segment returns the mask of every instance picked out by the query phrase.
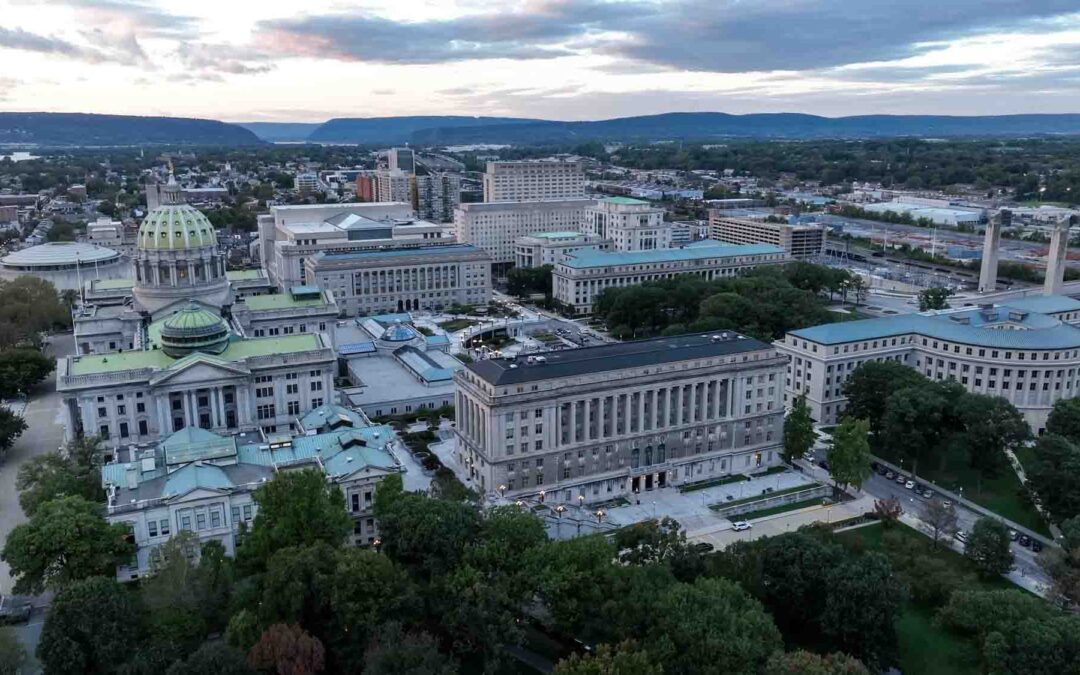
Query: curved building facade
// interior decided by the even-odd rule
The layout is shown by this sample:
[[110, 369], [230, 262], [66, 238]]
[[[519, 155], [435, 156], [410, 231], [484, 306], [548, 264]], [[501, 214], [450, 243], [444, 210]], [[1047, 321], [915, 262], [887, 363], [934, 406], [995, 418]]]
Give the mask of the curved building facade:
[[814, 419], [825, 425], [837, 424], [847, 403], [842, 391], [843, 384], [859, 365], [868, 361], [893, 360], [912, 367], [932, 380], [956, 380], [970, 392], [1006, 398], [1023, 414], [1034, 432], [1041, 432], [1055, 402], [1080, 395], [1080, 327], [1080, 301], [1065, 296], [1041, 296], [1016, 300], [1002, 305], [987, 305], [831, 324], [793, 331], [774, 344], [789, 357], [785, 386], [785, 403], [789, 405], [804, 393]]
[[19, 276], [31, 275], [53, 283], [58, 290], [79, 289], [81, 284], [96, 279], [100, 280], [117, 279], [126, 276], [128, 270], [122, 255], [113, 249], [81, 242], [50, 242], [16, 251], [0, 259], [0, 278], [13, 279]]

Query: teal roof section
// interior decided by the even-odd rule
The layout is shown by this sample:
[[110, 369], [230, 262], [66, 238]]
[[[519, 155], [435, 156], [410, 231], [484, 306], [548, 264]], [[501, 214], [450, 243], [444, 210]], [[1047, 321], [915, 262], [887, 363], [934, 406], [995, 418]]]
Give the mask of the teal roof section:
[[138, 248], [146, 250], [184, 250], [217, 246], [215, 229], [205, 215], [197, 209], [187, 204], [166, 204], [153, 209], [147, 216], [139, 227], [137, 239]]
[[260, 269], [247, 269], [245, 270], [235, 270], [227, 271], [226, 274], [227, 279], [231, 281], [244, 281], [259, 280], [267, 278], [265, 272]]
[[1009, 349], [1061, 349], [1080, 348], [1080, 330], [1046, 315], [1007, 306], [999, 306], [988, 310], [972, 308], [959, 311], [953, 310], [834, 323], [791, 331], [792, 336], [825, 345], [833, 345], [910, 335], [975, 346]]
[[576, 253], [562, 263], [570, 268], [579, 269], [626, 265], [684, 261], [694, 261], [718, 258], [737, 258], [742, 256], [776, 254], [784, 255], [783, 248], [766, 244], [736, 245], [717, 244], [712, 246], [702, 246], [673, 249], [664, 249], [622, 252], [607, 252], [596, 250], [584, 250]]
[[1044, 314], [1054, 314], [1072, 311], [1080, 311], [1080, 300], [1060, 295], [1034, 295], [1007, 301], [1003, 304], [1009, 307]]
[[264, 311], [313, 307], [324, 307], [328, 305], [320, 290], [317, 297], [302, 296], [298, 298], [291, 293], [276, 293], [250, 296], [243, 301], [247, 307], [254, 311]]
[[541, 239], [564, 239], [580, 237], [584, 236], [583, 233], [575, 231], [557, 231], [553, 232], [542, 232], [530, 236]]
[[182, 467], [167, 476], [162, 493], [162, 497], [179, 496], [192, 492], [197, 489], [227, 489], [235, 486], [222, 468], [211, 464], [193, 463]]
[[172, 434], [161, 443], [167, 465], [183, 464], [197, 461], [218, 460], [237, 456], [237, 449], [235, 439], [231, 437], [225, 437], [199, 427], [188, 426]]
[[229, 328], [221, 316], [191, 301], [187, 307], [179, 310], [164, 320], [157, 330], [157, 337], [160, 342], [160, 346], [168, 355], [180, 358], [196, 351], [219, 354], [228, 347], [230, 333]]
[[651, 204], [647, 201], [623, 196], [615, 196], [613, 197], [609, 197], [602, 199], [602, 201], [613, 204], [622, 205], [643, 205], [647, 206]]
[[336, 404], [327, 403], [312, 410], [299, 419], [299, 423], [304, 430], [316, 430], [321, 432], [336, 431], [342, 427], [357, 428], [367, 425], [364, 418], [357, 412]]

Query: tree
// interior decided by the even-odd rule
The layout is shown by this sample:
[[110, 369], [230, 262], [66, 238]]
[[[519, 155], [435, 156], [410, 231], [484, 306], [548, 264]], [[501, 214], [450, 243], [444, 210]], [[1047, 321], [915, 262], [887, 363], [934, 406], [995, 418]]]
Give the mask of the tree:
[[422, 576], [446, 574], [456, 568], [464, 553], [466, 545], [475, 538], [480, 526], [479, 510], [473, 505], [430, 498], [419, 494], [402, 492], [400, 476], [391, 476], [381, 481], [376, 491], [374, 512], [380, 523], [380, 532], [383, 543], [382, 550], [393, 559], [419, 572]]
[[936, 547], [941, 538], [951, 537], [957, 530], [957, 514], [955, 508], [952, 504], [939, 499], [934, 499], [928, 502], [924, 511], [926, 523], [930, 529], [934, 547]]
[[845, 410], [845, 415], [858, 419], [867, 419], [870, 425], [870, 431], [876, 436], [880, 433], [886, 410], [886, 402], [892, 393], [909, 386], [920, 384], [926, 381], [924, 377], [914, 369], [891, 360], [883, 361], [867, 361], [855, 369], [842, 386], [843, 394], [848, 400]]
[[952, 293], [950, 289], [943, 287], [934, 287], [921, 290], [918, 297], [919, 309], [920, 313], [930, 310], [940, 310], [948, 308], [948, 298]]
[[664, 668], [650, 656], [648, 652], [628, 640], [615, 645], [600, 644], [594, 654], [574, 654], [559, 661], [553, 670], [554, 675], [663, 675]]
[[[415, 589], [406, 575], [386, 556], [370, 550], [358, 549], [345, 549], [339, 552], [330, 583], [330, 609], [337, 624], [348, 628], [341, 648], [343, 665], [361, 665], [361, 655], [366, 659], [365, 648], [381, 626], [390, 620], [406, 621], [419, 613], [420, 608]], [[392, 641], [382, 645], [388, 648]]]
[[15, 580], [15, 593], [37, 594], [47, 588], [57, 590], [73, 582], [93, 576], [114, 573], [117, 562], [131, 556], [135, 549], [127, 539], [130, 530], [123, 524], [110, 524], [105, 521], [98, 506], [80, 497], [70, 496], [47, 502], [39, 507], [28, 521], [17, 526], [10, 532], [0, 558], [7, 562]]
[[986, 579], [1005, 574], [1011, 569], [1013, 562], [1013, 555], [1010, 549], [1010, 538], [1006, 527], [999, 520], [983, 517], [976, 521], [969, 536], [964, 548], [964, 555], [973, 561], [980, 574]]
[[296, 625], [274, 624], [269, 626], [249, 653], [248, 661], [252, 668], [265, 671], [270, 671], [279, 675], [311, 675], [322, 672], [325, 667], [325, 651], [321, 642]]
[[897, 521], [903, 512], [902, 506], [896, 497], [891, 497], [883, 500], [879, 499], [875, 499], [873, 511], [876, 516], [881, 520], [883, 527], [888, 528]]
[[222, 642], [212, 642], [203, 645], [184, 660], [175, 663], [166, 671], [165, 675], [203, 675], [209, 673], [216, 675], [255, 675], [254, 671], [249, 667], [243, 652]]
[[68, 310], [62, 303], [54, 285], [50, 282], [32, 276], [24, 275], [9, 281], [0, 281], [0, 348], [32, 346], [39, 346], [41, 333], [50, 329], [71, 326], [71, 316]]
[[945, 454], [942, 450], [943, 441], [956, 431], [960, 424], [955, 419], [958, 402], [966, 393], [962, 386], [954, 381], [941, 383], [926, 381], [920, 385], [906, 388], [894, 392], [887, 399], [883, 427], [885, 446], [894, 453], [911, 462], [912, 474], [915, 474], [919, 462], [936, 456], [942, 460]]
[[993, 478], [1009, 468], [1005, 451], [1015, 451], [1030, 438], [1030, 428], [1023, 416], [1011, 403], [1004, 398], [968, 393], [959, 399], [956, 412], [963, 429], [954, 440], [958, 446], [963, 448], [968, 457], [970, 466], [978, 470], [980, 477]]
[[1046, 433], [1062, 436], [1074, 443], [1080, 443], [1080, 398], [1067, 398], [1056, 401], [1048, 417], [1045, 429]]
[[784, 441], [783, 460], [789, 463], [803, 456], [811, 450], [816, 439], [816, 434], [809, 408], [806, 402], [805, 394], [800, 394], [796, 399], [784, 422]]
[[658, 662], [664, 663], [665, 671], [673, 675], [705, 673], [753, 672], [762, 668], [770, 655], [782, 647], [781, 636], [772, 620], [758, 601], [750, 597], [736, 584], [728, 580], [701, 578], [691, 584], [680, 583], [658, 596], [651, 610], [652, 616], [643, 639]]
[[1080, 515], [1063, 522], [1061, 526], [1062, 535], [1060, 549], [1055, 547], [1047, 547], [1040, 556], [1041, 564], [1053, 580], [1053, 594], [1061, 605], [1080, 604]]
[[144, 634], [144, 611], [135, 596], [112, 579], [93, 577], [73, 583], [61, 590], [53, 600], [42, 631], [37, 653], [47, 675], [63, 675], [69, 673], [113, 673], [121, 663], [130, 657], [132, 646], [139, 644]]
[[820, 620], [822, 631], [834, 648], [857, 657], [873, 670], [881, 670], [896, 660], [898, 645], [895, 625], [899, 617], [905, 595], [903, 587], [895, 575], [886, 557], [878, 553], [866, 553], [846, 560], [832, 569], [827, 578], [828, 595]]
[[367, 646], [363, 670], [364, 675], [452, 675], [458, 672], [458, 665], [456, 661], [439, 651], [437, 640], [426, 632], [405, 633], [397, 622], [392, 622], [383, 625]]
[[352, 530], [352, 521], [346, 510], [344, 497], [337, 486], [329, 484], [321, 472], [313, 470], [278, 472], [274, 478], [257, 489], [254, 496], [259, 508], [251, 530], [240, 550], [241, 560], [257, 570], [264, 567], [274, 551], [292, 546], [310, 545], [321, 542], [340, 548]]
[[12, 628], [3, 626], [0, 630], [0, 675], [20, 675], [23, 671], [27, 656], [26, 651], [16, 637]]
[[85, 437], [70, 441], [63, 451], [54, 451], [32, 458], [19, 467], [16, 480], [16, 487], [19, 491], [20, 505], [27, 516], [32, 516], [41, 504], [61, 496], [78, 496], [94, 503], [104, 502], [104, 491], [101, 485], [100, 463], [97, 448], [99, 442], [96, 437]]
[[5, 407], [0, 409], [0, 456], [1, 458], [27, 428], [27, 426], [24, 419], [9, 409]]
[[1059, 521], [1068, 519], [1080, 514], [1080, 448], [1062, 436], [1047, 434], [1037, 440], [1034, 447], [1034, 460], [1025, 468], [1029, 484], [1038, 495], [1044, 507], [1052, 517]]
[[19, 394], [27, 394], [32, 387], [45, 379], [55, 368], [55, 360], [34, 349], [13, 349], [0, 351], [0, 398], [10, 398]]
[[830, 473], [833, 479], [843, 486], [852, 485], [858, 489], [871, 474], [871, 458], [868, 438], [869, 428], [869, 421], [847, 418], [833, 431], [833, 441], [828, 451], [828, 458]]
[[777, 652], [769, 660], [764, 671], [764, 675], [870, 675], [870, 671], [857, 659], [842, 653], [835, 653], [822, 656], [811, 652], [801, 650], [792, 652]]

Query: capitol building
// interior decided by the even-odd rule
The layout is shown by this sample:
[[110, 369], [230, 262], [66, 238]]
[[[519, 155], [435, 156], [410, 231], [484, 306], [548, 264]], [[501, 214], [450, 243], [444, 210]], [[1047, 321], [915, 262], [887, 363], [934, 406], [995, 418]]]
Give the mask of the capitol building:
[[98, 434], [108, 447], [156, 442], [188, 426], [225, 434], [259, 430], [270, 433], [294, 431], [296, 418], [333, 401], [335, 360], [333, 333], [339, 310], [332, 293], [313, 286], [294, 286], [279, 294], [264, 276], [228, 273], [213, 226], [201, 212], [185, 203], [179, 186], [172, 179], [163, 190], [162, 203], [150, 212], [139, 228], [131, 281], [114, 280], [90, 285], [74, 318], [76, 354], [58, 360], [57, 388], [65, 403], [67, 435]]

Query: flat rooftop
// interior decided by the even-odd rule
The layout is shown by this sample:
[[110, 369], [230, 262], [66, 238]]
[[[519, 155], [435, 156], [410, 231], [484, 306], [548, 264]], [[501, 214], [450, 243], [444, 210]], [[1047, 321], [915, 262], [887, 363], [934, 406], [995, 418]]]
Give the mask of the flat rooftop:
[[[506, 358], [490, 359], [467, 364], [466, 368], [492, 385], [514, 384], [621, 370], [675, 362], [772, 349], [772, 345], [729, 331], [710, 332], [657, 338], [559, 351], [537, 353], [530, 356], [544, 356], [546, 362], [529, 364], [524, 357], [513, 360]], [[712, 339], [725, 334], [728, 338]]]
[[[233, 339], [222, 353], [217, 355], [197, 353], [183, 357], [190, 358], [197, 355], [213, 360], [229, 362], [241, 361], [252, 357], [312, 351], [322, 348], [322, 343], [316, 334], [295, 334], [287, 336], [263, 338]], [[72, 357], [70, 371], [71, 376], [88, 375], [148, 368], [165, 369], [182, 360], [172, 358], [159, 349]]]
[[327, 306], [328, 304], [321, 294], [319, 298], [303, 299], [297, 299], [291, 292], [270, 294], [256, 295], [245, 298], [244, 302], [249, 309], [255, 311], [265, 311], [272, 310]]
[[783, 249], [774, 245], [762, 244], [738, 245], [725, 245], [718, 243], [714, 245], [703, 245], [673, 249], [663, 249], [623, 252], [608, 252], [596, 250], [583, 250], [561, 263], [567, 267], [576, 269], [665, 262], [700, 260], [715, 258], [731, 258], [749, 255], [774, 254], [784, 254]]
[[449, 245], [430, 246], [411, 248], [404, 248], [388, 250], [376, 250], [341, 253], [319, 253], [326, 261], [349, 260], [360, 260], [407, 257], [412, 256], [425, 256], [456, 255], [470, 253], [477, 253], [482, 250], [470, 244], [453, 244]]

